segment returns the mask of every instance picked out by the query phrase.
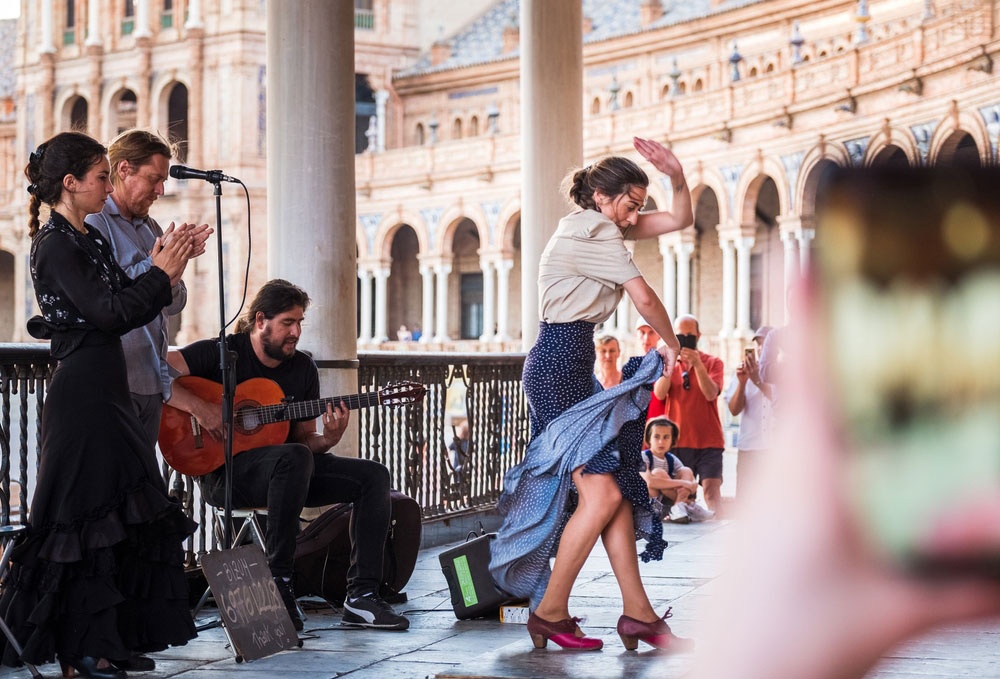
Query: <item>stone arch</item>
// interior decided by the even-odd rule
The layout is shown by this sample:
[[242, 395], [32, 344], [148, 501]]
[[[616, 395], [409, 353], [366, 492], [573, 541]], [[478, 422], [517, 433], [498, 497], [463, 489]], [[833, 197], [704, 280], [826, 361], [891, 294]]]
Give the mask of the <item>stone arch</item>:
[[724, 223], [730, 220], [728, 194], [723, 177], [713, 168], [699, 167], [689, 180], [691, 187], [692, 205], [697, 206], [704, 191], [710, 189], [718, 203], [719, 223]]
[[391, 257], [391, 243], [396, 231], [404, 225], [408, 226], [416, 232], [419, 253], [430, 253], [430, 244], [428, 240], [428, 229], [424, 220], [419, 214], [404, 210], [399, 210], [383, 218], [376, 230], [376, 234], [373, 240], [374, 246], [370, 255], [388, 261]]
[[473, 137], [479, 136], [480, 132], [479, 117], [476, 115], [472, 115], [470, 119], [469, 124], [468, 136]]
[[186, 163], [188, 158], [190, 133], [189, 122], [189, 96], [190, 88], [187, 83], [175, 77], [162, 78], [154, 90], [153, 99], [156, 103], [154, 107], [155, 117], [152, 125], [170, 141], [176, 145], [176, 151], [175, 160], [180, 163]]
[[634, 105], [634, 94], [630, 91], [626, 91], [622, 100], [622, 107], [626, 109], [632, 108]]
[[600, 98], [595, 96], [592, 100], [590, 110], [591, 115], [596, 115], [600, 114], [601, 108], [601, 102]]
[[102, 116], [105, 128], [102, 134], [103, 139], [115, 137], [119, 132], [137, 126], [138, 98], [136, 93], [139, 89], [136, 83], [127, 78], [123, 78], [120, 82], [107, 88], [102, 99], [101, 109], [106, 113]]
[[501, 209], [497, 218], [497, 223], [500, 230], [497, 244], [502, 252], [509, 253], [518, 253], [518, 260], [520, 251], [520, 233], [521, 207], [519, 199], [514, 199], [507, 202]]
[[386, 301], [386, 329], [389, 336], [395, 338], [396, 329], [403, 325], [413, 329], [420, 321], [422, 316], [422, 277], [420, 271], [420, 251], [419, 232], [411, 223], [400, 223], [392, 230], [386, 243], [389, 262], [389, 278], [387, 282]]
[[920, 154], [914, 138], [908, 130], [887, 126], [872, 137], [867, 147], [863, 161], [864, 166], [895, 164], [900, 164], [904, 161], [911, 166], [919, 165]]
[[796, 197], [795, 204], [800, 215], [812, 217], [815, 211], [815, 202], [816, 192], [820, 181], [831, 166], [842, 167], [850, 167], [850, 157], [842, 144], [833, 144], [822, 141], [805, 153], [799, 170], [797, 184], [793, 189]]
[[414, 145], [419, 146], [424, 146], [426, 138], [424, 126], [422, 122], [418, 122], [415, 127], [414, 134]]
[[87, 98], [79, 93], [75, 86], [62, 92], [56, 102], [54, 109], [59, 112], [60, 129], [77, 131], [89, 133], [89, 108], [90, 104]]
[[722, 276], [723, 257], [719, 242], [719, 224], [726, 223], [722, 213], [727, 202], [725, 192], [719, 193], [714, 186], [700, 185], [694, 203], [695, 221], [694, 225], [695, 239], [695, 248], [691, 258], [690, 281], [690, 310], [699, 320], [703, 335], [713, 335], [718, 333], [722, 326], [722, 303], [721, 296], [715, 293]]
[[771, 179], [776, 187], [779, 204], [779, 215], [787, 212], [789, 208], [788, 184], [786, 172], [780, 163], [769, 157], [757, 159], [746, 168], [739, 181], [736, 191], [736, 197], [739, 213], [735, 215], [742, 223], [751, 224], [755, 222], [756, 216], [756, 203], [759, 197], [759, 193], [767, 179]]
[[[664, 186], [664, 182], [659, 178], [651, 178], [651, 182], [647, 188], [647, 199], [642, 209], [644, 211], [649, 211], [659, 209], [657, 206], [667, 206], [672, 204], [666, 188]], [[649, 207], [652, 202], [653, 207]], [[666, 179], [662, 178], [665, 182]]]
[[431, 251], [444, 255], [450, 252], [456, 230], [464, 219], [468, 219], [474, 226], [480, 243], [484, 246], [489, 244], [489, 234], [485, 215], [479, 206], [474, 204], [460, 206], [456, 205], [451, 206], [444, 211], [438, 221], [438, 227], [435, 240], [431, 245]]
[[452, 139], [457, 140], [462, 138], [463, 134], [463, 122], [460, 116], [456, 116], [453, 121], [452, 128]]
[[953, 116], [948, 116], [938, 125], [929, 143], [928, 161], [930, 165], [958, 163], [964, 165], [971, 160], [971, 147], [974, 147], [980, 166], [989, 165], [991, 158], [991, 146], [988, 132], [980, 116], [964, 112], [960, 112]]

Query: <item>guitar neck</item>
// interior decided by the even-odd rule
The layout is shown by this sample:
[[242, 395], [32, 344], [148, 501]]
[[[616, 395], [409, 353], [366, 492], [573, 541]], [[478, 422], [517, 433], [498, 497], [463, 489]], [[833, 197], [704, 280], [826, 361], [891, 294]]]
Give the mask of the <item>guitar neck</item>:
[[300, 402], [290, 401], [254, 408], [260, 416], [263, 423], [271, 423], [289, 420], [296, 420], [315, 419], [325, 412], [328, 405], [335, 405], [342, 402], [349, 410], [354, 410], [371, 407], [379, 404], [379, 392], [370, 392], [366, 393], [332, 397]]

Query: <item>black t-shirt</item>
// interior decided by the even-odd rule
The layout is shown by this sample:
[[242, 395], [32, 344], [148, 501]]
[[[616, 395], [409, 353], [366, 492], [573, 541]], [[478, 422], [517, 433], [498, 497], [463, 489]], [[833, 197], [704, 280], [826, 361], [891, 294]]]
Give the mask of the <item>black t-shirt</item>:
[[[297, 350], [293, 357], [272, 368], [263, 364], [258, 360], [251, 344], [249, 333], [237, 333], [227, 336], [229, 347], [237, 356], [234, 373], [237, 385], [246, 380], [259, 377], [270, 379], [279, 385], [287, 398], [297, 402], [319, 399], [319, 381], [318, 370], [312, 358]], [[218, 340], [208, 339], [195, 342], [180, 350], [188, 366], [191, 375], [208, 379], [221, 383], [221, 371], [219, 365]]]

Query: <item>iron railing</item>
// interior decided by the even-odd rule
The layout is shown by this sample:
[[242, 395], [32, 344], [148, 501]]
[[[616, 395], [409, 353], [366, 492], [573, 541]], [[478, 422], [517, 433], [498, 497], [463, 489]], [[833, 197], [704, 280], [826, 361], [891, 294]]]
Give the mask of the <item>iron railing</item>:
[[[524, 355], [484, 353], [370, 352], [359, 355], [359, 391], [372, 391], [399, 380], [419, 382], [428, 388], [424, 400], [396, 409], [376, 408], [358, 410], [358, 447], [360, 456], [384, 463], [389, 470], [393, 485], [418, 501], [425, 520], [453, 517], [494, 507], [501, 490], [503, 473], [522, 457], [528, 436], [527, 404], [520, 384]], [[25, 523], [38, 463], [42, 405], [55, 362], [51, 358], [46, 344], [0, 344], [0, 491], [0, 519], [4, 523]], [[198, 563], [198, 555], [216, 547], [209, 507], [202, 501], [196, 479], [178, 474], [163, 462], [163, 475], [172, 495], [181, 499], [189, 516], [199, 523], [199, 531], [187, 543], [189, 565]], [[466, 443], [456, 442], [452, 427], [463, 419], [468, 423], [469, 436]]]

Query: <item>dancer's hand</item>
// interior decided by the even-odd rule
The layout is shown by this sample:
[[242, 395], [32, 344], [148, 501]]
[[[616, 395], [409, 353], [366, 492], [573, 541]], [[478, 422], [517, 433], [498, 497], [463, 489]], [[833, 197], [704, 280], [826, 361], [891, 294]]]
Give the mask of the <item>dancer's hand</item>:
[[683, 184], [683, 169], [680, 162], [670, 149], [658, 142], [634, 136], [633, 143], [636, 150], [660, 172], [670, 177], [672, 183], [676, 185], [678, 177]]

